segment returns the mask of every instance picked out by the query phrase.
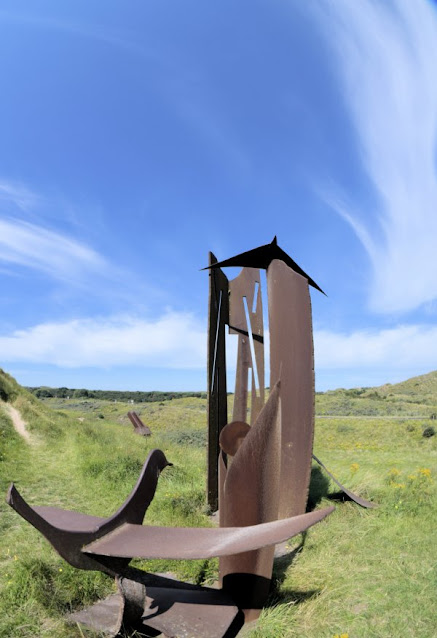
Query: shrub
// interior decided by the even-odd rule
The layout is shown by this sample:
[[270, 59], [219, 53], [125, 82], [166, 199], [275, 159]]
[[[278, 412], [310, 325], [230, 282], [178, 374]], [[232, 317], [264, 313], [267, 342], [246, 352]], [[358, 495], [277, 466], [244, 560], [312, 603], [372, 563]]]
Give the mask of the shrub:
[[435, 435], [435, 428], [432, 426], [428, 426], [430, 427], [426, 427], [423, 431], [422, 436], [426, 438], [430, 438]]

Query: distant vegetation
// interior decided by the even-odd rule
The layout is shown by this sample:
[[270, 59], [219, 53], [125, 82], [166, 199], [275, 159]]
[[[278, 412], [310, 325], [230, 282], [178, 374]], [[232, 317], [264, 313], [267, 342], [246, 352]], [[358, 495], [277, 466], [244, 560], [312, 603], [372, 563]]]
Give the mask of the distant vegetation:
[[104, 400], [125, 402], [132, 401], [136, 403], [149, 402], [159, 402], [171, 400], [177, 398], [185, 398], [189, 397], [202, 398], [206, 398], [206, 392], [173, 392], [151, 391], [147, 392], [137, 391], [87, 390], [89, 389], [72, 389], [64, 387], [58, 388], [53, 388], [45, 386], [39, 386], [37, 387], [26, 387], [27, 390], [39, 398], [92, 398]]
[[397, 384], [387, 384], [377, 387], [367, 387], [348, 389], [339, 389], [322, 393], [316, 393], [316, 414], [320, 416], [380, 416], [415, 417], [435, 419], [437, 414], [437, 370], [424, 375], [418, 376]]
[[[331, 517], [290, 544], [296, 551], [276, 561], [271, 594], [257, 627], [246, 634], [252, 638], [332, 638], [337, 635], [353, 638], [435, 637], [435, 572], [437, 545], [434, 541], [437, 512], [437, 451], [436, 420], [429, 420], [437, 411], [437, 372], [394, 385], [328, 392], [317, 396], [317, 414], [326, 415], [316, 419], [314, 452], [340, 480], [355, 492], [378, 503], [378, 508], [365, 511], [352, 502], [338, 503]], [[138, 393], [109, 393], [108, 400], [87, 395], [66, 398], [55, 396], [41, 400], [18, 385], [14, 379], [0, 370], [0, 396], [19, 410], [33, 439], [31, 445], [18, 435], [0, 401], [0, 492], [4, 493], [12, 479], [31, 505], [55, 505], [104, 517], [114, 512], [128, 495], [151, 448], [162, 448], [173, 465], [161, 473], [155, 498], [146, 515], [145, 525], [211, 526], [205, 502], [206, 443], [206, 399], [203, 393]], [[75, 638], [81, 634], [77, 628], [65, 625], [63, 615], [115, 591], [111, 579], [99, 573], [74, 569], [61, 559], [36, 530], [22, 519], [0, 499], [0, 637], [9, 638]], [[217, 560], [202, 561], [133, 561], [136, 566], [149, 571], [172, 572], [182, 579], [210, 585], [217, 578]], [[310, 507], [324, 507], [336, 501], [338, 488], [314, 465], [311, 478]], [[136, 436], [126, 413], [134, 408], [152, 431], [151, 437]], [[153, 402], [141, 396], [160, 395]], [[229, 396], [229, 415], [233, 398]]]
[[[349, 389], [338, 389], [330, 391], [316, 393], [316, 414], [320, 416], [388, 416], [430, 418], [437, 419], [437, 370], [428, 374], [413, 378], [397, 384], [387, 384], [377, 387], [365, 387]], [[25, 388], [39, 399], [90, 399], [137, 403], [148, 403], [161, 402], [184, 398], [199, 398], [204, 400], [207, 396], [205, 392], [123, 391], [76, 389], [63, 387], [59, 388], [53, 388], [45, 386]], [[2, 390], [0, 386], [0, 399]]]

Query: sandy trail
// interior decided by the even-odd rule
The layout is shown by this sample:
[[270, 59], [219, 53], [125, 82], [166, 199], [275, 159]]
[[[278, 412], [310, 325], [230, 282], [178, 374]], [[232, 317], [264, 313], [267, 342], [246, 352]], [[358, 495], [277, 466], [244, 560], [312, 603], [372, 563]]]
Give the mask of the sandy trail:
[[3, 407], [8, 413], [12, 421], [14, 427], [18, 434], [19, 434], [29, 443], [31, 443], [31, 436], [26, 427], [26, 424], [22, 418], [20, 412], [14, 407], [7, 403], [2, 403]]

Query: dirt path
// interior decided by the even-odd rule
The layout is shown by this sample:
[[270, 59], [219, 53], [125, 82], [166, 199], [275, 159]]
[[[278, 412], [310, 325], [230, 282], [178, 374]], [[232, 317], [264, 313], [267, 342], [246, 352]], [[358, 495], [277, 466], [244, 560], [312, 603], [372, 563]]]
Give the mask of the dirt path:
[[14, 427], [18, 434], [19, 434], [29, 443], [31, 443], [31, 436], [26, 427], [26, 424], [22, 418], [20, 412], [14, 407], [7, 403], [2, 403], [3, 407], [8, 413], [12, 421]]

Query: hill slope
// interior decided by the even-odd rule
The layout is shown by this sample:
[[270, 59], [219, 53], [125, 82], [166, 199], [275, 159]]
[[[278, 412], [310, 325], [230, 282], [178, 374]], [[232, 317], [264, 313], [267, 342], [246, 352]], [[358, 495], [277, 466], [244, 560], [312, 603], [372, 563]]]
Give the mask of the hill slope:
[[316, 400], [316, 413], [321, 416], [328, 416], [332, 415], [343, 416], [388, 416], [430, 418], [437, 410], [437, 370], [427, 374], [412, 378], [397, 384], [385, 384], [379, 387], [367, 388], [339, 389], [322, 393], [317, 393]]
[[395, 384], [385, 384], [375, 389], [382, 395], [387, 397], [394, 396], [400, 396], [411, 399], [414, 398], [416, 403], [426, 403], [434, 405], [437, 401], [437, 371], [433, 371], [426, 374], [410, 378], [402, 382]]

